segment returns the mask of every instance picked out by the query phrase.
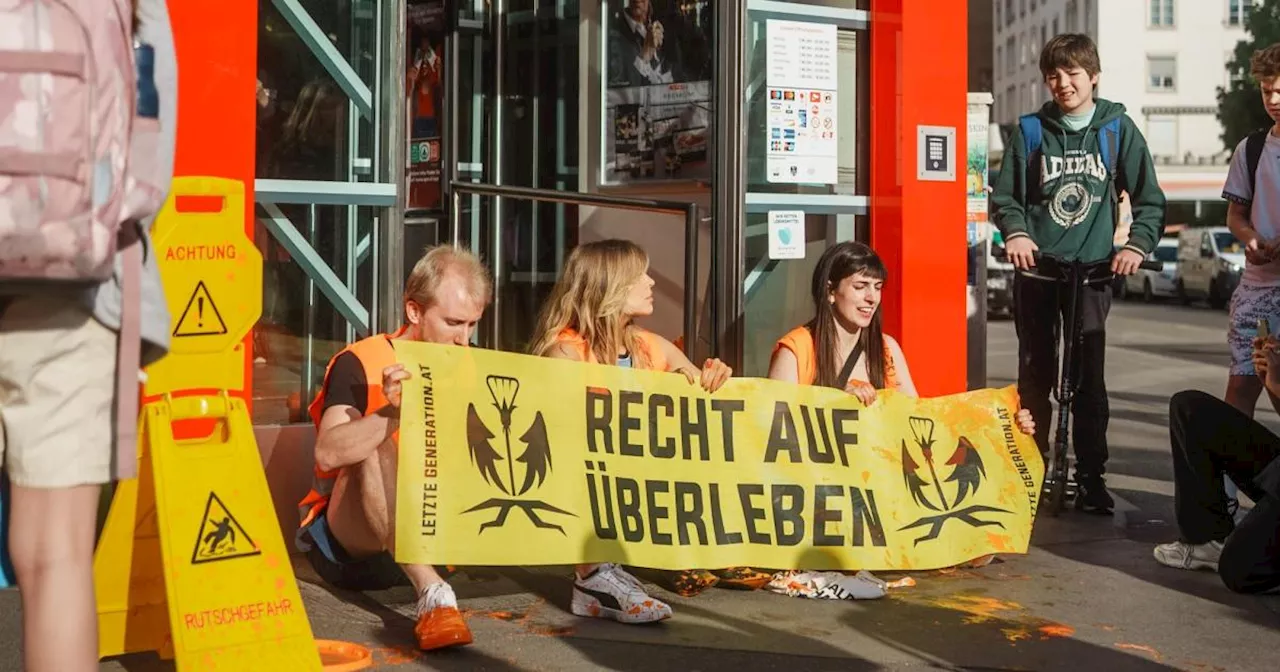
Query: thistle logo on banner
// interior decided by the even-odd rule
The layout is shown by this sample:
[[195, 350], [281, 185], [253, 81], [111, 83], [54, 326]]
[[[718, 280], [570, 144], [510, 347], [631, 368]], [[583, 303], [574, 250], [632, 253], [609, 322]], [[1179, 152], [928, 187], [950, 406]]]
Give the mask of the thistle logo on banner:
[[[984, 505], [961, 507], [971, 495], [976, 495], [987, 474], [979, 451], [967, 437], [960, 435], [954, 452], [942, 466], [951, 468], [945, 479], [940, 478], [933, 454], [935, 421], [929, 418], [912, 416], [908, 419], [913, 441], [919, 449], [928, 472], [928, 481], [921, 473], [922, 466], [913, 459], [906, 440], [902, 440], [902, 467], [905, 484], [917, 506], [936, 512], [936, 515], [926, 515], [903, 527], [899, 531], [925, 527], [930, 531], [915, 540], [915, 545], [938, 538], [946, 522], [955, 519], [974, 527], [1005, 527], [1002, 522], [979, 519], [978, 514], [1002, 513], [1009, 515], [1012, 511]], [[938, 497], [931, 500], [930, 484]], [[951, 490], [951, 497], [947, 497], [947, 490]]]
[[[536, 411], [528, 427], [518, 438], [525, 448], [518, 458], [513, 455], [511, 433], [518, 406], [516, 402], [520, 388], [520, 381], [514, 377], [491, 375], [485, 379], [501, 427], [505, 457], [491, 444], [497, 435], [485, 424], [474, 403], [468, 405], [466, 427], [468, 445], [472, 463], [487, 483], [499, 490], [509, 498], [490, 498], [464, 512], [469, 513], [497, 509], [496, 517], [480, 525], [479, 531], [504, 525], [512, 509], [520, 509], [537, 528], [554, 529], [565, 535], [562, 526], [541, 520], [538, 511], [556, 514], [575, 515], [539, 500], [518, 499], [533, 489], [541, 487], [552, 467], [551, 448], [542, 411]], [[505, 462], [507, 481], [503, 480], [498, 462]], [[516, 475], [516, 462], [521, 463], [523, 478], [518, 481]]]

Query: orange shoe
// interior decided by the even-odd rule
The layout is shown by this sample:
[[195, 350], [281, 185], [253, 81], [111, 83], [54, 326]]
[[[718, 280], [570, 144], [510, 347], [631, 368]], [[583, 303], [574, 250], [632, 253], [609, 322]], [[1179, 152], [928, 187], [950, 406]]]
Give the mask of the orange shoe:
[[457, 608], [455, 595], [448, 584], [433, 584], [420, 598], [418, 604], [418, 617], [414, 630], [420, 650], [428, 651], [453, 646], [461, 646], [471, 644], [474, 638], [464, 619]]

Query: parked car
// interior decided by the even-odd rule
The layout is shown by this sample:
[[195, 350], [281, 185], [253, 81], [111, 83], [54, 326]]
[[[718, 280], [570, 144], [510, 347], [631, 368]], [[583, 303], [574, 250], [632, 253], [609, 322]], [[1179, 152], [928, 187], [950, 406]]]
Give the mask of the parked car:
[[1175, 238], [1164, 238], [1159, 241], [1155, 250], [1148, 255], [1148, 260], [1161, 262], [1163, 266], [1161, 271], [1140, 269], [1134, 274], [1125, 278], [1122, 287], [1122, 295], [1129, 297], [1141, 296], [1148, 303], [1159, 297], [1169, 298], [1177, 296], [1178, 247], [1180, 242]]
[[1199, 298], [1206, 299], [1211, 307], [1218, 309], [1225, 307], [1239, 282], [1245, 263], [1242, 244], [1225, 226], [1186, 229], [1179, 234], [1177, 259], [1178, 267], [1175, 291], [1179, 299], [1185, 304]]

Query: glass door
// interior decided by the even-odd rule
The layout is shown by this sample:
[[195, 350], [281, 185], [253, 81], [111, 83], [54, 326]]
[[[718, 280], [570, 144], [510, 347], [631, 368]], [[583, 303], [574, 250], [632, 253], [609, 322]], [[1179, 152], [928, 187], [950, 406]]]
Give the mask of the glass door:
[[[451, 140], [455, 167], [454, 179], [505, 186], [575, 190], [578, 182], [579, 25], [578, 3], [571, 0], [467, 0], [460, 2], [456, 39], [459, 64], [448, 88], [453, 97], [457, 140]], [[462, 224], [458, 240], [483, 257], [495, 275], [495, 300], [477, 334], [478, 343], [508, 352], [524, 350], [541, 303], [558, 277], [568, 250], [577, 243], [577, 206], [534, 202], [525, 199], [466, 196], [461, 200]], [[492, 326], [495, 319], [499, 322], [496, 339]]]
[[810, 277], [822, 252], [833, 243], [848, 240], [869, 241], [868, 198], [868, 17], [865, 0], [790, 2], [749, 0], [744, 24], [745, 86], [742, 121], [746, 155], [746, 169], [741, 242], [743, 269], [741, 299], [742, 376], [766, 376], [773, 345], [785, 332], [813, 317]]

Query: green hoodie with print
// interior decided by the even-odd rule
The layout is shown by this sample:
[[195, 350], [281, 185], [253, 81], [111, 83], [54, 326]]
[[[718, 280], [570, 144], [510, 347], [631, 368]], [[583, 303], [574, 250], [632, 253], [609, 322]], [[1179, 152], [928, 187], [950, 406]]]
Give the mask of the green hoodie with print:
[[[1088, 126], [1077, 131], [1064, 126], [1060, 108], [1050, 100], [1037, 113], [1042, 125], [1042, 144], [1039, 152], [1040, 166], [1028, 171], [1025, 143], [1020, 127], [1016, 128], [1005, 149], [1004, 157], [991, 200], [994, 219], [1006, 242], [1021, 236], [1029, 236], [1042, 253], [1087, 262], [1102, 260], [1111, 255], [1117, 217], [1101, 149], [1103, 140], [1101, 128], [1113, 119], [1120, 118], [1120, 134], [1116, 163], [1116, 193], [1127, 191], [1133, 219], [1126, 247], [1145, 256], [1154, 249], [1163, 232], [1166, 199], [1160, 188], [1144, 138], [1120, 104], [1098, 98], [1093, 119]], [[1027, 183], [1038, 178], [1038, 184]]]

